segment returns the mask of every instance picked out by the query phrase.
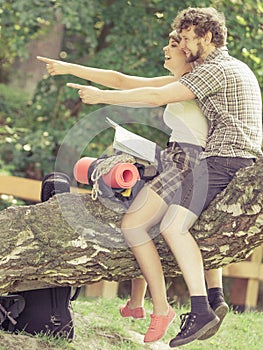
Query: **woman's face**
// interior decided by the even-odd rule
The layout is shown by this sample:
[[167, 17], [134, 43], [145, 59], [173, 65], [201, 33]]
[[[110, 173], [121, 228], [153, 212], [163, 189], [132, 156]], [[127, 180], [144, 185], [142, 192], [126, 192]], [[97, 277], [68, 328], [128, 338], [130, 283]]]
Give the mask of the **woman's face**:
[[181, 48], [179, 43], [174, 39], [171, 37], [169, 40], [168, 45], [163, 48], [163, 49], [165, 56], [164, 67], [170, 71], [172, 74], [174, 70], [179, 68], [179, 69], [185, 65], [186, 61], [186, 56], [184, 52]]

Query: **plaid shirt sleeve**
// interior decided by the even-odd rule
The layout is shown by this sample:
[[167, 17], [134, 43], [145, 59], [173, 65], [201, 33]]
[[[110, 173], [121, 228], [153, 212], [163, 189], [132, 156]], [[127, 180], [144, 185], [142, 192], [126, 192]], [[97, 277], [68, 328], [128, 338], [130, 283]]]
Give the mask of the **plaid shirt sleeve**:
[[189, 88], [196, 96], [200, 100], [204, 99], [205, 97], [216, 93], [223, 89], [225, 81], [224, 77], [224, 73], [221, 68], [214, 65], [210, 65], [204, 64], [199, 66], [191, 73], [182, 77], [180, 80], [180, 82]]
[[217, 49], [204, 63], [194, 68], [192, 72], [182, 77], [179, 81], [189, 88], [195, 95], [200, 106], [210, 125], [206, 148], [203, 157], [214, 156], [241, 157], [246, 158], [252, 158], [262, 155], [261, 147], [262, 141], [262, 104], [260, 88], [255, 76], [246, 64], [230, 56], [223, 50]]

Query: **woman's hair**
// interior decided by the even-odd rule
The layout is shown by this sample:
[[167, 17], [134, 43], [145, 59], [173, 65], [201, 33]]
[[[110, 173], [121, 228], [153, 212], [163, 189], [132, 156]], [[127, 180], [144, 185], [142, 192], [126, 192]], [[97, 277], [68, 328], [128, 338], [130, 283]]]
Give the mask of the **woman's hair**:
[[216, 47], [220, 47], [226, 45], [227, 31], [225, 24], [225, 18], [223, 13], [219, 13], [218, 11], [211, 7], [205, 8], [189, 8], [179, 12], [172, 25], [173, 29], [175, 29], [180, 33], [185, 29], [187, 29], [193, 26], [195, 34], [199, 37], [204, 37], [209, 30], [212, 34], [212, 42]]
[[177, 30], [173, 30], [173, 31], [169, 33], [169, 38], [174, 40], [175, 41], [179, 44], [181, 40], [181, 36], [179, 34]]

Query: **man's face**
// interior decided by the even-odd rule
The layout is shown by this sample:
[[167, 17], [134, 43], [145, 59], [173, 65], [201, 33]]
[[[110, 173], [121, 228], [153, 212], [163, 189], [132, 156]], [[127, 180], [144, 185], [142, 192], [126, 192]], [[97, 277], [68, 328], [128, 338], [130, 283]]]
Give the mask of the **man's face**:
[[182, 39], [180, 43], [180, 46], [185, 53], [186, 55], [186, 62], [190, 63], [191, 62], [199, 61], [204, 59], [205, 49], [205, 42], [204, 38], [197, 37], [197, 36], [194, 31], [194, 27], [193, 26], [187, 29], [183, 29], [181, 33], [180, 34]]

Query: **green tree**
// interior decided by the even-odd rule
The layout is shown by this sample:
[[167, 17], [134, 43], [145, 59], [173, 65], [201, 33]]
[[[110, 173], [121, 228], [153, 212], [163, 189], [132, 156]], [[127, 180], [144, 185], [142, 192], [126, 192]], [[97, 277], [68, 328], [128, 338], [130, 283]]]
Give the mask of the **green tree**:
[[[52, 29], [54, 23], [60, 21], [64, 27], [63, 46], [59, 57], [68, 61], [99, 67], [119, 70], [129, 74], [148, 76], [162, 75], [167, 73], [163, 66], [163, 47], [166, 43], [171, 24], [178, 11], [189, 6], [213, 6], [225, 13], [228, 30], [228, 46], [231, 54], [247, 63], [255, 73], [261, 86], [263, 86], [263, 25], [262, 21], [263, 7], [262, 0], [249, 0], [245, 2], [241, 0], [184, 1], [156, 0], [84, 0], [80, 1], [62, 0], [0, 0], [0, 63], [0, 83], [10, 83], [10, 72], [14, 61], [17, 57], [22, 59], [27, 57], [27, 43]], [[2, 158], [2, 169], [8, 166], [9, 171], [17, 174], [37, 177], [52, 170], [57, 151], [66, 133], [76, 121], [100, 106], [82, 106], [75, 91], [64, 87], [68, 77], [45, 77], [37, 85], [33, 99], [27, 103], [22, 95], [19, 111], [15, 108], [8, 108], [9, 103], [14, 105], [12, 89], [5, 101], [5, 107], [0, 110], [0, 152], [6, 156]], [[110, 143], [111, 138], [104, 135], [93, 144], [90, 154], [96, 156]], [[73, 82], [82, 82], [78, 79], [69, 78]]]
[[262, 20], [263, 6], [262, 1], [256, 0], [243, 1], [239, 0], [185, 1], [182, 5], [182, 1], [154, 0], [83, 0], [79, 2], [73, 2], [69, 0], [0, 0], [0, 22], [1, 26], [0, 51], [1, 62], [5, 64], [4, 68], [13, 63], [15, 57], [23, 57], [27, 55], [26, 44], [50, 28], [55, 21], [61, 21], [65, 28], [64, 46], [62, 56], [70, 61], [74, 61], [122, 70], [131, 74], [158, 75], [163, 73], [161, 69], [163, 59], [162, 49], [170, 29], [170, 24], [180, 9], [190, 6], [214, 6], [225, 13], [229, 33], [228, 44], [232, 54], [238, 58], [243, 59], [254, 69], [258, 77], [262, 79], [262, 55], [263, 25]]

